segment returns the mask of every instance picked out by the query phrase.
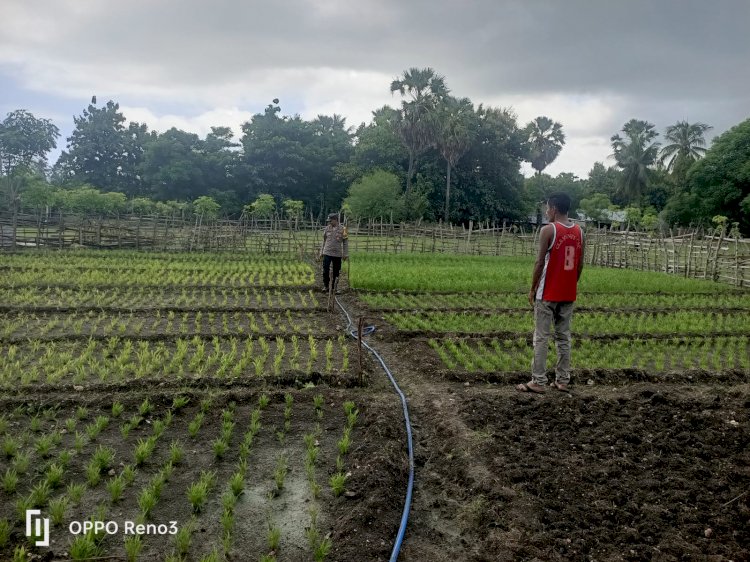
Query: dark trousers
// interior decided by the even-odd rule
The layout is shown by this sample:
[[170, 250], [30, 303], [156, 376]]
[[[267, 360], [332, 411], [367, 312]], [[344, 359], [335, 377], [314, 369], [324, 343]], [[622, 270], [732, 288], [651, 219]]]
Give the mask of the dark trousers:
[[331, 263], [333, 266], [333, 277], [334, 287], [338, 279], [341, 267], [342, 259], [341, 257], [337, 257], [325, 255], [323, 257], [323, 280], [325, 288], [328, 289], [330, 285], [330, 273]]

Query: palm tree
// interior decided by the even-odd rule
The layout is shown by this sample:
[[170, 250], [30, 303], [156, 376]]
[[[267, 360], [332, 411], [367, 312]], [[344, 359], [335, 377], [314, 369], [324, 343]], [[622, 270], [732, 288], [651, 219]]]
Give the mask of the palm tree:
[[562, 130], [562, 125], [545, 116], [540, 116], [535, 119], [526, 126], [525, 131], [527, 136], [528, 160], [538, 175], [551, 163], [556, 159], [565, 143], [565, 136]]
[[392, 81], [390, 88], [391, 93], [399, 92], [401, 96], [410, 96], [410, 101], [403, 100], [401, 110], [394, 121], [394, 128], [409, 154], [409, 162], [406, 191], [410, 193], [412, 180], [416, 167], [417, 157], [435, 144], [436, 130], [435, 112], [439, 104], [449, 93], [444, 77], [438, 74], [431, 68], [411, 68], [405, 72], [401, 78]]
[[633, 200], [638, 199], [644, 192], [648, 184], [650, 172], [650, 167], [656, 163], [660, 144], [652, 141], [659, 135], [654, 131], [654, 125], [645, 121], [632, 119], [623, 126], [624, 138], [617, 134], [611, 137], [614, 157], [617, 165], [623, 172], [620, 189]]
[[473, 133], [471, 125], [471, 120], [475, 115], [472, 103], [468, 98], [459, 99], [447, 96], [439, 111], [439, 116], [437, 142], [438, 149], [446, 162], [446, 187], [444, 219], [449, 221], [451, 171], [460, 159], [468, 150], [471, 145]]
[[680, 121], [666, 129], [665, 138], [669, 143], [660, 150], [661, 162], [667, 164], [667, 171], [673, 172], [680, 179], [684, 179], [686, 173], [691, 164], [702, 157], [706, 151], [704, 134], [713, 128], [705, 123], [695, 123], [691, 124], [686, 121]]

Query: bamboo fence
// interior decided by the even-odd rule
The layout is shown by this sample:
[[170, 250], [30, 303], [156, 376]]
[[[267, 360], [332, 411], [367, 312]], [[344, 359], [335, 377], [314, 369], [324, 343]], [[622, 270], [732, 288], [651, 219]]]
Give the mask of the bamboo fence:
[[[323, 225], [312, 218], [305, 220], [292, 220], [276, 218], [203, 221], [199, 218], [143, 216], [96, 217], [55, 213], [49, 216], [17, 215], [15, 233], [11, 214], [0, 214], [0, 249], [7, 251], [24, 248], [60, 249], [69, 248], [112, 248], [165, 251], [211, 251], [315, 254], [321, 245]], [[683, 229], [661, 233], [588, 227], [585, 231], [586, 263], [601, 266], [663, 272], [687, 277], [709, 279], [742, 287], [750, 287], [750, 239], [729, 238], [723, 230]], [[370, 220], [348, 222], [350, 251], [397, 253], [405, 252], [511, 256], [535, 256], [538, 230], [529, 224], [494, 223], [486, 222], [457, 225], [441, 223], [397, 223]]]

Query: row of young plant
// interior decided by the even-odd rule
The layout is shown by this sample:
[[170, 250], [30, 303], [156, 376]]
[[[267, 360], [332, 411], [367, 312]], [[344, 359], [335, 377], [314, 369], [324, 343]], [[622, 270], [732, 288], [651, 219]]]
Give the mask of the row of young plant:
[[[529, 306], [527, 293], [464, 293], [442, 294], [421, 293], [417, 294], [395, 293], [364, 293], [359, 296], [373, 310], [406, 310], [455, 309], [508, 310], [521, 309], [527, 311]], [[580, 293], [575, 305], [577, 310], [589, 308], [602, 308], [614, 310], [665, 308], [663, 309], [724, 308], [750, 310], [750, 292], [709, 294], [702, 293], [670, 294], [596, 293]]]
[[[611, 335], [690, 334], [750, 333], [750, 315], [745, 312], [727, 313], [708, 313], [700, 311], [683, 311], [659, 313], [649, 312], [611, 312], [613, 313], [579, 311], [574, 317], [571, 327], [575, 334], [589, 336]], [[533, 330], [534, 322], [533, 316], [529, 311], [522, 313], [487, 313], [459, 312], [390, 313], [385, 315], [386, 319], [401, 330], [454, 333], [477, 333], [496, 332], [529, 333]]]
[[0, 387], [12, 388], [40, 383], [56, 384], [94, 382], [114, 382], [149, 376], [180, 377], [188, 375], [214, 376], [222, 378], [245, 376], [261, 377], [280, 374], [287, 370], [295, 371], [332, 373], [348, 371], [350, 342], [342, 335], [324, 340], [293, 335], [288, 339], [259, 337], [206, 339], [198, 337], [156, 341], [124, 339], [114, 336], [104, 340], [91, 339], [79, 342], [64, 342], [32, 340], [23, 343], [0, 345]]
[[[571, 367], [581, 369], [613, 369], [638, 368], [655, 372], [700, 369], [717, 372], [734, 369], [750, 372], [750, 339], [746, 336], [728, 337], [695, 337], [660, 339], [621, 339], [607, 342], [587, 339], [574, 339], [572, 343]], [[510, 372], [528, 370], [533, 356], [533, 347], [524, 339], [488, 340], [452, 339], [429, 339], [428, 343], [448, 369], [462, 369], [475, 372]], [[552, 369], [556, 360], [553, 342], [550, 341], [547, 368]]]
[[[24, 524], [26, 510], [35, 508], [44, 509], [55, 528], [61, 526], [66, 517], [66, 512], [80, 505], [87, 491], [96, 489], [106, 474], [112, 477], [105, 483], [111, 506], [122, 500], [125, 489], [133, 484], [139, 470], [155, 451], [158, 442], [178, 412], [188, 404], [188, 398], [176, 395], [172, 405], [160, 419], [153, 420], [150, 435], [145, 439], [139, 439], [133, 448], [132, 463], [124, 465], [118, 475], [115, 470], [116, 454], [114, 448], [103, 445], [97, 446], [85, 464], [85, 482], [71, 480], [61, 494], [53, 497], [57, 491], [62, 490], [68, 473], [77, 474], [70, 462], [82, 454], [85, 445], [94, 443], [100, 433], [110, 425], [110, 419], [122, 419], [125, 407], [117, 401], [111, 407], [111, 417], [101, 415], [85, 427], [84, 434], [75, 430], [77, 423], [89, 416], [86, 407], [78, 407], [73, 415], [65, 421], [65, 430], [48, 432], [54, 440], [63, 431], [76, 432], [72, 448], [63, 450], [53, 461], [51, 452], [40, 450], [41, 436], [36, 443], [39, 464], [35, 479], [27, 465], [28, 457], [18, 450], [12, 456], [12, 467], [7, 468], [3, 476], [3, 491], [11, 496], [17, 492], [20, 474], [30, 476], [29, 493], [18, 498], [15, 503], [17, 525]], [[137, 502], [142, 511], [139, 520], [145, 520], [165, 482], [169, 480], [175, 465], [181, 462], [185, 451], [176, 440], [170, 447], [169, 459], [149, 483], [149, 493], [141, 493]], [[89, 533], [75, 538], [69, 546], [70, 557], [75, 560], [89, 559], [102, 554], [101, 542], [105, 535]], [[125, 438], [134, 425], [143, 425], [144, 417], [153, 413], [153, 406], [147, 398], [138, 408], [138, 412], [120, 427]], [[7, 519], [0, 519], [0, 552], [5, 545], [9, 536], [3, 529], [9, 530], [14, 525]], [[105, 520], [110, 506], [101, 503], [96, 509], [95, 520]], [[24, 558], [27, 554], [25, 545], [19, 545], [13, 555]], [[8, 458], [10, 436], [5, 436], [4, 453]], [[28, 540], [32, 545], [36, 538], [32, 536]]]
[[85, 312], [59, 313], [39, 313], [26, 311], [0, 314], [0, 340], [13, 341], [29, 338], [63, 338], [71, 335], [76, 337], [116, 335], [122, 337], [136, 337], [153, 334], [190, 336], [194, 334], [211, 335], [233, 335], [271, 333], [322, 334], [326, 332], [319, 320], [321, 316], [308, 312], [293, 312], [288, 309], [284, 313], [235, 311], [231, 312], [198, 311], [194, 312], [156, 309], [148, 312], [113, 312], [89, 310]]
[[278, 269], [298, 266], [302, 264], [296, 256], [289, 254], [262, 254], [227, 252], [165, 252], [153, 251], [145, 252], [133, 250], [86, 250], [65, 249], [65, 264], [60, 263], [60, 252], [55, 250], [45, 251], [34, 250], [29, 252], [6, 254], [3, 259], [4, 264], [16, 267], [49, 267], [54, 264], [58, 267], [101, 268], [126, 268], [135, 263], [144, 268], [160, 269], [167, 266], [171, 268], [187, 269], [236, 268], [249, 266], [253, 268]]
[[34, 269], [30, 268], [8, 268], [4, 270], [0, 287], [11, 288], [28, 286], [67, 285], [82, 287], [99, 286], [156, 286], [179, 287], [185, 285], [201, 287], [221, 286], [232, 287], [244, 287], [249, 285], [294, 287], [312, 285], [314, 281], [314, 271], [306, 264], [302, 264], [289, 271], [279, 269], [267, 270], [251, 267], [239, 272], [233, 271], [191, 270], [182, 271], [165, 266], [161, 269], [145, 270], [140, 271], [125, 267], [121, 269], [55, 269], [50, 267]]
[[65, 250], [65, 260], [59, 260], [60, 252], [34, 252], [15, 254], [4, 260], [3, 265], [5, 270], [34, 270], [38, 271], [53, 270], [62, 273], [73, 274], [82, 270], [105, 270], [109, 271], [130, 270], [137, 272], [157, 272], [166, 269], [186, 273], [246, 273], [255, 271], [266, 274], [275, 273], [291, 274], [309, 269], [309, 265], [291, 256], [274, 258], [258, 254], [246, 254], [238, 258], [227, 254], [215, 253], [201, 254], [202, 258], [192, 259], [198, 254], [179, 253], [154, 255], [127, 251], [91, 251], [81, 254]]
[[255, 287], [235, 288], [210, 288], [185, 287], [174, 289], [155, 287], [119, 287], [103, 290], [92, 286], [84, 289], [55, 286], [21, 287], [11, 289], [0, 289], [0, 302], [3, 306], [26, 307], [63, 307], [104, 308], [127, 310], [144, 308], [151, 309], [155, 308], [188, 307], [195, 309], [214, 307], [307, 309], [321, 306], [318, 295], [311, 290], [301, 291], [270, 289], [260, 289]]
[[[69, 461], [82, 452], [83, 445], [61, 453], [57, 459], [41, 470], [38, 481], [29, 485], [29, 493], [16, 501], [17, 519], [0, 518], [0, 553], [7, 547], [14, 526], [23, 525], [26, 508], [43, 508], [56, 528], [62, 525], [71, 509], [81, 504], [86, 496], [92, 499], [100, 496], [93, 494], [107, 474], [111, 477], [106, 481], [107, 501], [99, 504], [92, 519], [105, 521], [109, 512], [124, 499], [126, 490], [134, 486], [138, 472], [147, 464], [156, 467], [156, 472], [146, 479], [139, 490], [133, 489], [133, 497], [137, 497], [137, 522], [143, 523], [149, 521], [176, 469], [184, 463], [185, 447], [179, 440], [173, 440], [163, 461], [155, 464], [153, 458], [165, 431], [189, 401], [185, 396], [176, 396], [172, 405], [160, 419], [153, 420], [149, 437], [140, 439], [133, 445], [130, 463], [116, 472], [116, 454], [113, 448], [101, 445], [94, 450], [85, 466], [85, 482], [70, 482], [61, 495], [51, 497], [64, 486], [64, 474], [72, 472]], [[221, 549], [215, 548], [201, 559], [205, 562], [222, 559], [230, 554], [232, 545], [236, 502], [243, 492], [248, 471], [248, 458], [261, 425], [261, 414], [271, 400], [263, 393], [249, 416], [249, 425], [238, 445], [238, 459], [221, 500]], [[321, 422], [324, 414], [323, 395], [315, 395], [313, 401], [317, 419], [315, 430], [304, 437], [306, 448], [305, 465], [311, 492], [310, 524], [306, 531], [313, 560], [324, 560], [331, 550], [331, 538], [320, 530], [317, 501], [321, 492], [315, 469], [320, 457]], [[217, 472], [203, 469], [185, 491], [193, 516], [177, 533], [164, 562], [184, 562], [190, 553], [192, 536], [212, 492], [217, 490]], [[346, 424], [337, 445], [336, 471], [329, 479], [332, 495], [339, 496], [344, 492], [346, 479], [345, 460], [352, 446], [352, 433], [359, 413], [353, 402], [344, 402]], [[111, 548], [106, 545], [104, 533], [91, 532], [75, 538], [69, 546], [69, 556], [74, 560], [84, 560], [111, 554]], [[217, 437], [211, 444], [214, 458], [220, 462], [228, 453], [236, 425], [236, 403], [231, 402], [221, 411], [221, 422]], [[274, 499], [282, 494], [289, 468], [286, 451], [282, 451], [278, 457], [268, 498], [272, 509]], [[187, 426], [189, 440], [197, 439], [214, 404], [210, 397], [201, 401], [200, 408]], [[271, 508], [268, 518], [268, 552], [261, 560], [275, 560], [281, 544], [281, 531], [274, 522]], [[138, 413], [122, 424], [121, 431], [126, 439], [134, 423], [143, 425], [143, 418], [153, 413], [153, 405], [146, 399], [138, 408]], [[275, 435], [283, 447], [291, 430], [293, 395], [285, 394], [284, 425]], [[144, 546], [141, 536], [128, 536], [124, 542], [125, 560], [136, 562]], [[14, 468], [7, 471], [3, 481], [4, 493], [14, 493], [19, 482], [8, 492], [12, 475], [23, 461], [17, 450], [12, 456]], [[109, 423], [110, 416], [99, 416], [90, 426], [91, 444]], [[79, 407], [65, 422], [66, 428], [71, 429], [90, 415], [85, 407]], [[111, 411], [112, 419], [124, 419], [124, 405], [115, 401]], [[30, 558], [27, 545], [17, 545], [14, 555], [23, 560]], [[54, 420], [57, 410], [46, 410], [31, 420]], [[0, 433], [8, 434], [8, 418], [0, 418]], [[38, 422], [32, 421], [29, 431], [41, 431]], [[32, 545], [36, 537], [29, 537], [28, 542]], [[28, 461], [23, 473], [29, 470]]]
[[[330, 553], [332, 546], [331, 534], [322, 535], [319, 524], [319, 507], [318, 503], [321, 487], [317, 480], [316, 469], [320, 453], [320, 440], [321, 432], [320, 422], [323, 417], [323, 398], [320, 394], [314, 398], [315, 411], [318, 418], [314, 432], [304, 435], [306, 450], [305, 467], [310, 494], [310, 506], [309, 510], [310, 523], [306, 530], [306, 536], [313, 554], [313, 559], [317, 562], [322, 562]], [[345, 492], [346, 480], [351, 474], [345, 470], [345, 459], [352, 446], [352, 433], [358, 417], [359, 412], [354, 402], [347, 401], [342, 405], [347, 418], [342, 436], [337, 443], [336, 471], [329, 478], [329, 483], [334, 496], [339, 497]], [[264, 557], [260, 562], [274, 562], [276, 558]]]
[[[350, 285], [355, 288], [376, 291], [469, 292], [516, 292], [522, 294], [528, 290], [534, 259], [530, 257], [503, 257], [447, 254], [377, 254], [359, 253], [352, 256], [354, 264], [351, 269]], [[579, 289], [581, 293], [601, 292], [610, 293], [691, 293], [700, 292], [716, 294], [735, 290], [729, 285], [661, 273], [587, 266], [580, 282]]]

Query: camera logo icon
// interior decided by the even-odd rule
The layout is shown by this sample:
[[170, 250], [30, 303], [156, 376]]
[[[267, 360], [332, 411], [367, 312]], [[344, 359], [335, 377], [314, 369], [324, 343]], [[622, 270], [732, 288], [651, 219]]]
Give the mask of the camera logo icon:
[[50, 531], [49, 526], [50, 522], [49, 518], [45, 518], [41, 517], [41, 511], [37, 509], [26, 510], [26, 536], [35, 538], [35, 545], [38, 546], [49, 547]]

